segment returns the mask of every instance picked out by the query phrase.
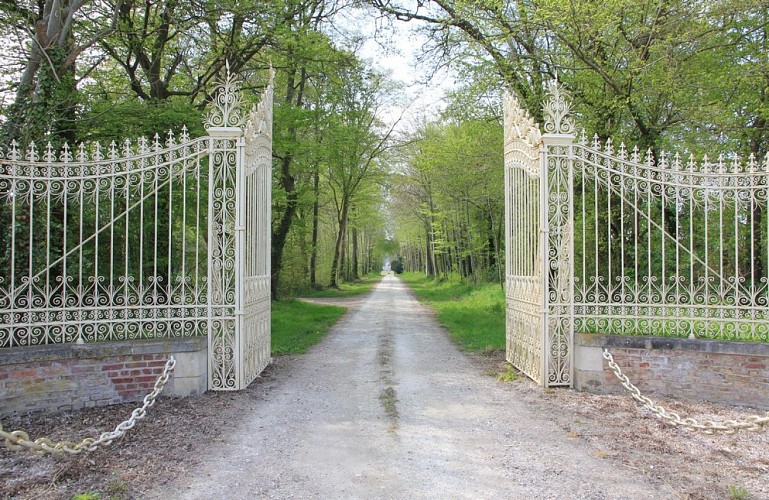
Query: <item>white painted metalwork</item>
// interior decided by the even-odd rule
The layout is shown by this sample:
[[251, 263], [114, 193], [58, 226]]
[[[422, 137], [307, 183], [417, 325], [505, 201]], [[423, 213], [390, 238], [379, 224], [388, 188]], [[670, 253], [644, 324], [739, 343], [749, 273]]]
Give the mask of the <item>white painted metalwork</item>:
[[546, 319], [543, 312], [546, 306], [543, 294], [542, 249], [540, 238], [540, 210], [541, 170], [540, 160], [542, 144], [541, 134], [538, 126], [512, 96], [506, 95], [505, 100], [505, 166], [506, 248], [506, 344], [507, 360], [535, 381], [541, 382], [544, 369], [543, 344]]
[[244, 128], [243, 166], [238, 179], [241, 204], [237, 225], [239, 229], [238, 258], [243, 262], [241, 276], [241, 293], [237, 307], [239, 311], [238, 329], [241, 333], [241, 351], [243, 355], [241, 363], [241, 379], [245, 387], [264, 369], [271, 359], [270, 326], [271, 314], [271, 227], [272, 145], [273, 89], [271, 84], [266, 90], [259, 105], [252, 108]]
[[572, 384], [572, 343], [574, 332], [633, 335], [654, 335], [741, 340], [769, 340], [769, 206], [768, 194], [769, 156], [762, 161], [752, 157], [745, 162], [733, 155], [720, 155], [715, 162], [706, 157], [700, 162], [663, 152], [657, 161], [649, 151], [644, 157], [637, 149], [615, 148], [611, 141], [588, 143], [584, 134], [576, 143], [567, 98], [555, 85], [545, 106], [545, 134], [540, 135], [537, 126], [511, 96], [505, 99], [505, 129], [507, 224], [507, 332], [509, 361], [529, 376], [547, 386]]
[[190, 139], [184, 131], [178, 141], [170, 133], [166, 141], [139, 139], [136, 143], [80, 145], [73, 153], [67, 145], [58, 153], [49, 146], [40, 152], [34, 143], [24, 151], [14, 143], [0, 161], [0, 226], [4, 228], [0, 237], [0, 347], [198, 335], [206, 333], [207, 257], [206, 233], [208, 214], [207, 201], [208, 149], [205, 139]]
[[30, 144], [25, 150], [15, 143], [6, 151], [0, 151], [0, 289], [0, 347], [204, 335], [209, 335], [209, 387], [213, 389], [239, 389], [247, 386], [269, 361], [269, 289], [272, 84], [268, 87], [260, 106], [242, 117], [236, 83], [230, 77], [221, 85], [207, 123], [208, 137], [191, 139], [185, 131], [180, 136], [120, 143], [80, 145], [73, 151], [66, 143], [60, 152]]
[[545, 386], [571, 386], [573, 376], [572, 353], [573, 327], [572, 323], [573, 313], [573, 230], [574, 226], [573, 199], [573, 158], [574, 126], [569, 113], [570, 105], [558, 84], [553, 84], [549, 90], [549, 97], [544, 106], [545, 120], [541, 161], [543, 186], [541, 199], [544, 216], [541, 220], [544, 238], [542, 251], [546, 270], [543, 279], [546, 304], [546, 334], [544, 338]]
[[769, 258], [769, 204], [767, 200], [767, 181], [769, 177], [769, 156], [760, 164], [753, 156], [744, 164], [735, 156], [728, 162], [723, 154], [713, 163], [707, 157], [701, 162], [662, 152], [657, 162], [649, 151], [643, 159], [637, 148], [629, 153], [623, 144], [616, 151], [611, 143], [590, 145], [583, 139], [575, 147], [573, 175], [578, 187], [574, 201], [575, 225], [574, 300], [574, 327], [575, 331], [640, 335], [687, 336], [736, 340], [769, 340], [768, 304]]

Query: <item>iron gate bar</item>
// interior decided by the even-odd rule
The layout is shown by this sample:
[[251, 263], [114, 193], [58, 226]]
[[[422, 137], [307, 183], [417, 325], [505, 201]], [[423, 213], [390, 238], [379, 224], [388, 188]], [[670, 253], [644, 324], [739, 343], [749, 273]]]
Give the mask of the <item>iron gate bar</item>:
[[[507, 296], [507, 359], [525, 374], [545, 386], [572, 385], [573, 375], [573, 333], [631, 334], [769, 341], [769, 154], [760, 161], [751, 155], [745, 163], [735, 155], [720, 155], [712, 162], [705, 156], [701, 162], [664, 152], [656, 160], [648, 150], [644, 156], [638, 149], [615, 148], [611, 141], [588, 143], [584, 131], [577, 142], [567, 97], [557, 84], [551, 87], [544, 108], [544, 135], [514, 97], [505, 96], [505, 168]], [[531, 305], [541, 305], [538, 325]], [[539, 289], [525, 286], [527, 280], [539, 280]], [[535, 234], [533, 224], [537, 225], [536, 244], [526, 243]], [[532, 254], [540, 256], [531, 267]], [[527, 209], [536, 200], [537, 210]]]

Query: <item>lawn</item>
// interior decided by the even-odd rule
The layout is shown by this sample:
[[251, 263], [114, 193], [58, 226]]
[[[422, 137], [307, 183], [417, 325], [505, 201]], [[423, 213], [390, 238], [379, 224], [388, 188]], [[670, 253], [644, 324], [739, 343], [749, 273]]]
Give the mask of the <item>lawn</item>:
[[[400, 276], [413, 290], [421, 302], [428, 304], [435, 310], [439, 321], [448, 331], [461, 348], [470, 351], [487, 351], [505, 348], [505, 297], [503, 289], [497, 284], [470, 285], [455, 280], [437, 281], [418, 273], [406, 273]], [[312, 304], [297, 300], [272, 302], [272, 355], [300, 354], [319, 341], [344, 313], [345, 309], [340, 307]], [[357, 283], [342, 284], [339, 290], [331, 289], [302, 292], [303, 297], [347, 297], [368, 292], [379, 281], [380, 276], [370, 274]]]
[[301, 354], [306, 352], [308, 348], [320, 341], [327, 332], [342, 316], [346, 312], [346, 308], [313, 304], [295, 300], [273, 301], [271, 318], [272, 338], [272, 355]]
[[[347, 310], [342, 307], [314, 304], [292, 299], [288, 300], [273, 301], [272, 306], [271, 326], [272, 330], [272, 355], [300, 354], [305, 353], [308, 348], [320, 341], [327, 332], [342, 316]], [[365, 293], [371, 290], [381, 277], [377, 275], [369, 275], [354, 283], [342, 283], [339, 289], [331, 289], [304, 291], [299, 294], [303, 297], [320, 298], [349, 297]]]
[[348, 297], [357, 295], [368, 292], [380, 281], [382, 275], [376, 274], [369, 274], [362, 277], [357, 281], [349, 283], [341, 283], [338, 288], [327, 288], [302, 290], [297, 293], [297, 296], [311, 298], [323, 298]]
[[399, 276], [412, 288], [420, 301], [429, 305], [436, 311], [438, 320], [450, 333], [453, 339], [464, 349], [470, 351], [486, 351], [505, 348], [505, 296], [503, 288], [498, 284], [488, 284], [474, 285], [463, 283], [457, 280], [437, 281], [420, 273], [405, 273]]

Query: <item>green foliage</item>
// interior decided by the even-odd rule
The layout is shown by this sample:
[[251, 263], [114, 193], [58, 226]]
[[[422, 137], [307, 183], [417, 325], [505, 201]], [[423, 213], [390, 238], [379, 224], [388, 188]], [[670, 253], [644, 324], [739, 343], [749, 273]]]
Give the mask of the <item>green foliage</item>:
[[356, 296], [370, 292], [376, 284], [380, 281], [381, 277], [378, 273], [370, 273], [353, 282], [340, 283], [338, 287], [334, 288], [308, 289], [301, 290], [297, 292], [298, 296], [310, 298], [336, 298]]
[[16, 101], [8, 108], [6, 122], [0, 135], [0, 144], [7, 144], [14, 139], [22, 146], [34, 141], [40, 144], [50, 141], [54, 148], [58, 148], [65, 142], [74, 142], [75, 138], [74, 132], [79, 105], [79, 95], [76, 88], [76, 77], [73, 69], [64, 65], [67, 54], [65, 47], [54, 46], [44, 50], [49, 64], [42, 64], [33, 83], [22, 83]]
[[505, 370], [497, 373], [496, 376], [497, 381], [506, 382], [513, 382], [518, 379], [518, 372], [513, 366], [506, 362], [505, 366]]
[[79, 493], [72, 496], [71, 500], [99, 500], [101, 499], [101, 495], [97, 493]]
[[730, 485], [727, 492], [729, 500], [747, 500], [751, 497], [747, 489], [734, 485]]
[[300, 16], [292, 20], [293, 28], [289, 33], [281, 33], [286, 39], [272, 62], [284, 69], [277, 74], [274, 140], [276, 163], [273, 194], [273, 295], [285, 296], [303, 288], [328, 285], [336, 286], [370, 271], [376, 258], [375, 242], [384, 237], [383, 222], [375, 207], [382, 205], [382, 192], [376, 186], [383, 178], [383, 169], [376, 157], [381, 153], [381, 125], [376, 118], [377, 101], [386, 82], [347, 51], [339, 49], [318, 28], [314, 16]]
[[272, 335], [272, 355], [300, 354], [305, 353], [308, 348], [320, 341], [327, 332], [341, 317], [347, 310], [341, 307], [319, 305], [293, 300], [277, 301], [272, 303], [271, 321]]
[[419, 273], [404, 273], [402, 277], [414, 291], [420, 301], [427, 303], [436, 311], [438, 320], [450, 333], [452, 337], [463, 349], [478, 352], [486, 350], [505, 348], [505, 299], [504, 290], [497, 284], [472, 285], [463, 283], [456, 279], [438, 281]]
[[145, 101], [132, 99], [117, 102], [104, 100], [93, 100], [88, 106], [78, 124], [79, 139], [83, 141], [100, 141], [106, 143], [141, 137], [152, 139], [157, 133], [164, 142], [171, 130], [177, 138], [182, 131], [182, 127], [186, 127], [190, 137], [204, 136], [203, 117], [199, 109], [186, 101], [176, 99]]
[[769, 150], [769, 116], [767, 112], [768, 12], [765, 1], [717, 0], [696, 3], [688, 0], [610, 0], [599, 2], [564, 0], [541, 0], [503, 4], [493, 1], [448, 0], [430, 9], [411, 11], [392, 2], [380, 2], [382, 11], [398, 19], [418, 19], [429, 24], [431, 62], [437, 67], [445, 63], [459, 70], [461, 86], [455, 95], [462, 96], [463, 105], [451, 107], [466, 118], [477, 115], [477, 109], [489, 109], [488, 102], [498, 102], [499, 88], [512, 89], [538, 123], [543, 123], [542, 104], [547, 83], [557, 78], [571, 92], [574, 115], [589, 134], [638, 145], [643, 152], [648, 148], [657, 154], [674, 143], [677, 150], [702, 152], [705, 147], [712, 156], [723, 149], [762, 156]]
[[403, 154], [404, 165], [400, 174], [394, 181], [394, 212], [398, 224], [395, 235], [400, 244], [405, 271], [427, 269], [428, 274], [445, 276], [454, 272], [470, 282], [501, 281], [500, 266], [503, 254], [502, 235], [504, 209], [502, 128], [496, 121], [476, 119], [468, 120], [447, 118], [443, 121], [426, 124], [412, 136], [412, 141]]

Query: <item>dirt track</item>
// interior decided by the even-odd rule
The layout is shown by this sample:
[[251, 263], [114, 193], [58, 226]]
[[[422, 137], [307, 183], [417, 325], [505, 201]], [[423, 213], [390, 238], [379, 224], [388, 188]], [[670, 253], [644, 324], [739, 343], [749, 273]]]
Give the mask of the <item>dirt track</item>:
[[[96, 492], [102, 500], [158, 498], [586, 498], [593, 499], [638, 498], [720, 499], [731, 498], [769, 499], [769, 431], [708, 436], [665, 426], [625, 395], [599, 396], [562, 389], [544, 391], [523, 376], [513, 383], [498, 382], [489, 372], [500, 370], [501, 353], [473, 357], [455, 349], [427, 309], [417, 304], [397, 279], [386, 279], [371, 296], [337, 301], [351, 309], [336, 328], [307, 355], [279, 357], [248, 389], [236, 392], [209, 392], [197, 398], [161, 398], [144, 419], [122, 439], [95, 452], [76, 456], [35, 456], [0, 448], [0, 498], [70, 500], [75, 493]], [[33, 437], [76, 440], [108, 430], [130, 415], [136, 403], [54, 414], [37, 413], [3, 421], [7, 429], [24, 429]], [[701, 419], [738, 420], [757, 411], [693, 401], [661, 401], [671, 411]]]
[[612, 467], [576, 441], [565, 440], [562, 432], [509, 394], [499, 383], [481, 373], [447, 338], [432, 317], [397, 278], [385, 278], [359, 308], [348, 314], [281, 384], [235, 426], [223, 442], [209, 448], [206, 460], [167, 486], [146, 493], [151, 498], [253, 498], [257, 497], [344, 498], [668, 498], [669, 491]]

